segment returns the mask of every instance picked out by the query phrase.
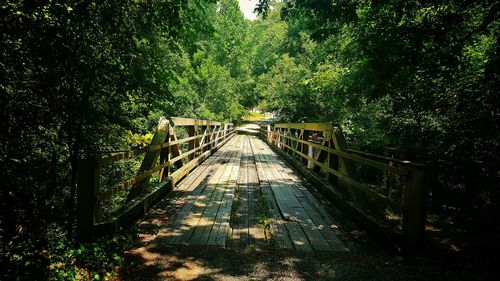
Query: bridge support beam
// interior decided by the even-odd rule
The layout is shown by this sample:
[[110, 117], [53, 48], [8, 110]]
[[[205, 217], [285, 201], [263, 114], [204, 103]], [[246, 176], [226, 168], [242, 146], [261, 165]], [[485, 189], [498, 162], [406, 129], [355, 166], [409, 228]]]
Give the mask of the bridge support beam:
[[[150, 146], [158, 145], [162, 144], [169, 139], [169, 130], [170, 126], [169, 122], [166, 118], [162, 117], [159, 121], [157, 130], [154, 135], [152, 140]], [[155, 167], [157, 163], [160, 156], [160, 151], [158, 150], [147, 152], [143, 160], [138, 175], [145, 171], [147, 171]], [[147, 188], [151, 177], [149, 176], [133, 185], [130, 191], [127, 196], [127, 202], [135, 198], [144, 192]]]

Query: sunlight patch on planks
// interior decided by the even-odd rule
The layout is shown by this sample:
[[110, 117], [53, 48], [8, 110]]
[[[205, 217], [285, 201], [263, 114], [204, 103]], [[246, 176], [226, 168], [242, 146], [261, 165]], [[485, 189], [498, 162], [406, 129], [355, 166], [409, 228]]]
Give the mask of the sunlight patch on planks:
[[246, 135], [237, 135], [190, 174], [176, 189], [164, 208], [168, 209], [173, 215], [161, 230], [153, 242], [157, 244], [184, 245], [199, 245], [242, 248], [251, 247], [273, 249], [295, 249], [301, 251], [349, 251], [338, 237], [340, 235], [333, 220], [306, 189], [298, 176], [272, 151], [270, 147], [257, 137]]

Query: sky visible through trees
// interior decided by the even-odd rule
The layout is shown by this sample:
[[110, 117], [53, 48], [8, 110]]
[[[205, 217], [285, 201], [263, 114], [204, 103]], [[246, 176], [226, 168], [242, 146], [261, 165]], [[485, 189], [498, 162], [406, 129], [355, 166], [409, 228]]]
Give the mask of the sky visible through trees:
[[254, 12], [255, 8], [259, 1], [257, 0], [238, 0], [240, 8], [243, 13], [245, 18], [251, 20], [255, 20], [257, 17], [257, 13]]

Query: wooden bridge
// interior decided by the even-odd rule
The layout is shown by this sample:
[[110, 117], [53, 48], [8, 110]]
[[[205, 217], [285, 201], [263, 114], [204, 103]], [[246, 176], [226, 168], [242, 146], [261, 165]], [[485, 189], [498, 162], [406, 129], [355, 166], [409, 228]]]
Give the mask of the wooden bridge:
[[[426, 176], [421, 166], [410, 162], [349, 149], [339, 126], [325, 123], [305, 123], [268, 125], [237, 130], [231, 124], [184, 118], [162, 118], [150, 145], [146, 147], [103, 155], [81, 161], [78, 189], [78, 234], [81, 239], [113, 231], [145, 214], [156, 201], [162, 200], [162, 212], [170, 214], [153, 242], [158, 245], [200, 245], [244, 248], [248, 246], [305, 251], [350, 251], [343, 242], [341, 231], [327, 212], [309, 191], [313, 189], [321, 192], [335, 205], [377, 237], [390, 240], [407, 254], [414, 254], [423, 238], [425, 219]], [[124, 161], [141, 162], [138, 174], [123, 182], [103, 185], [115, 165]], [[108, 211], [115, 204], [119, 207]], [[127, 198], [120, 202], [117, 198]]]

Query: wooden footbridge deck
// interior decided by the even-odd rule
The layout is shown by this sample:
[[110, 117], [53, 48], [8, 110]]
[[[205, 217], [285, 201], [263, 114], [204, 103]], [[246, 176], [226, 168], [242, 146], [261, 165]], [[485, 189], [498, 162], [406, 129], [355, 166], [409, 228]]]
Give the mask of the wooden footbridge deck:
[[180, 207], [166, 227], [161, 230], [155, 244], [179, 244], [225, 246], [265, 246], [271, 244], [273, 248], [311, 251], [345, 251], [346, 247], [338, 238], [338, 233], [335, 232], [336, 224], [309, 193], [295, 174], [271, 149], [267, 144], [255, 136], [237, 135], [196, 169], [177, 187], [178, 195], [174, 203]]
[[[156, 201], [169, 202], [161, 205], [169, 214], [153, 242], [157, 245], [198, 245], [245, 248], [249, 246], [306, 251], [348, 251], [338, 227], [329, 215], [307, 189], [312, 187], [325, 195], [333, 204], [376, 236], [388, 238], [408, 254], [414, 254], [422, 240], [425, 220], [425, 194], [426, 178], [421, 166], [410, 162], [348, 149], [342, 132], [338, 126], [325, 123], [305, 123], [266, 125], [250, 134], [237, 133], [231, 124], [183, 118], [162, 118], [149, 146], [120, 152], [96, 155], [81, 161], [78, 179], [78, 233], [81, 240], [89, 239], [94, 235], [116, 231], [122, 226], [144, 216]], [[123, 182], [107, 186], [102, 183], [110, 173], [105, 168], [121, 161], [137, 161], [141, 164], [137, 175]], [[109, 215], [103, 213], [118, 201], [123, 205]]]

